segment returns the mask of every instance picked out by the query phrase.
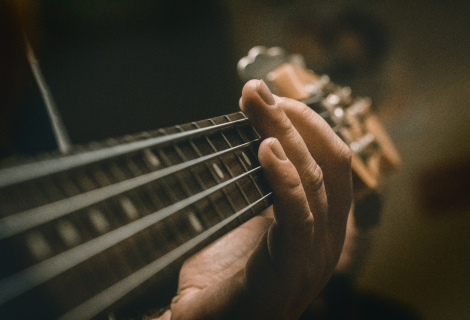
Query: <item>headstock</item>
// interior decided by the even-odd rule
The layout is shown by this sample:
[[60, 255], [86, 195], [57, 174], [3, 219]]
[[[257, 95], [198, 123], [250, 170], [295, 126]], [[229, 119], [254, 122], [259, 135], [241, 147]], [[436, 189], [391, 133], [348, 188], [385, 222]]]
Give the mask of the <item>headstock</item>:
[[281, 48], [275, 47], [268, 49], [264, 47], [253, 47], [247, 56], [240, 60], [238, 66], [239, 76], [245, 81], [252, 79], [263, 79], [275, 94], [302, 101], [322, 116], [339, 136], [347, 143], [353, 152], [352, 163], [354, 174], [354, 185], [356, 197], [361, 197], [377, 187], [381, 175], [391, 171], [399, 165], [400, 161], [398, 153], [379, 120], [371, 111], [371, 99], [354, 96], [349, 87], [341, 87], [331, 82], [328, 76], [320, 76], [305, 68], [302, 57], [298, 55], [287, 55]]

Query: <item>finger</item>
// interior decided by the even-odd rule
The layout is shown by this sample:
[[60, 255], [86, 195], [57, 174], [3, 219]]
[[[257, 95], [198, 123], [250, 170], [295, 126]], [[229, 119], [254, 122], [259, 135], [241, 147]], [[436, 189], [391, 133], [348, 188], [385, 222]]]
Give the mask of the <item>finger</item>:
[[245, 85], [242, 93], [241, 108], [245, 112], [256, 129], [263, 138], [274, 137], [278, 139], [289, 159], [295, 167], [299, 175], [306, 194], [309, 206], [315, 218], [315, 226], [318, 232], [322, 227], [326, 218], [326, 204], [327, 204], [322, 171], [310, 154], [302, 138], [290, 121], [282, 109], [278, 104], [264, 82], [257, 80], [252, 80]]
[[328, 219], [328, 226], [336, 230], [343, 227], [346, 222], [352, 198], [351, 175], [351, 152], [349, 148], [336, 134], [322, 117], [304, 104], [294, 100], [288, 99], [283, 99], [277, 104], [282, 108], [304, 140], [309, 151], [313, 157], [321, 167], [324, 175], [324, 182], [329, 204]]
[[290, 162], [278, 140], [274, 138], [268, 138], [261, 143], [259, 150], [259, 160], [264, 170], [266, 179], [271, 187], [275, 196], [273, 204], [275, 221], [280, 228], [296, 238], [308, 237], [313, 234], [313, 217], [310, 211], [305, 192], [298, 173], [294, 165]]

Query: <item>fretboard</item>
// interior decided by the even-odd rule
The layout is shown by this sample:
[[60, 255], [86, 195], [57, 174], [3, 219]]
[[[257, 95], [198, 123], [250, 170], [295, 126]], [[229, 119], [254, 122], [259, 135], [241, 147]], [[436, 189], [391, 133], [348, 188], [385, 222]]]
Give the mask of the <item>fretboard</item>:
[[0, 254], [2, 258], [0, 288], [0, 318], [33, 318], [88, 319], [104, 313], [131, 294], [148, 290], [186, 257], [260, 212], [271, 204], [271, 193], [263, 180], [257, 154], [260, 139], [242, 112], [155, 131], [78, 147], [66, 156], [51, 156], [0, 171]]

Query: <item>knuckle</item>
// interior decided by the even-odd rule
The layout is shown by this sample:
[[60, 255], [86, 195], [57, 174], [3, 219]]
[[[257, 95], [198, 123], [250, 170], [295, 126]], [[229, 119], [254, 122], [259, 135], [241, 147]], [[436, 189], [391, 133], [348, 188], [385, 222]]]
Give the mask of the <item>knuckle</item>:
[[323, 177], [323, 172], [321, 168], [318, 164], [313, 161], [312, 162], [308, 167], [305, 173], [305, 180], [308, 185], [309, 189], [315, 192], [319, 191], [323, 186], [324, 182]]
[[316, 113], [310, 108], [306, 105], [302, 103], [300, 103], [298, 109], [300, 109], [300, 113], [302, 117], [303, 117], [307, 120], [311, 120], [315, 117]]
[[280, 118], [279, 121], [279, 126], [283, 133], [291, 134], [291, 130], [293, 126], [290, 120], [285, 114], [282, 110], [283, 109], [279, 108], [280, 112], [279, 113]]
[[290, 191], [291, 194], [297, 194], [302, 192], [302, 184], [300, 179], [298, 176], [290, 175], [286, 174], [283, 180], [285, 184]]
[[312, 109], [304, 104], [302, 104], [302, 107], [300, 113], [301, 120], [302, 118], [305, 123], [308, 123], [310, 127], [317, 127], [325, 125], [329, 128], [329, 126], [325, 120], [317, 113]]
[[293, 126], [290, 120], [287, 115], [286, 115], [282, 106], [277, 103], [272, 107], [274, 119], [274, 121], [278, 134], [281, 135], [291, 134], [291, 133]]

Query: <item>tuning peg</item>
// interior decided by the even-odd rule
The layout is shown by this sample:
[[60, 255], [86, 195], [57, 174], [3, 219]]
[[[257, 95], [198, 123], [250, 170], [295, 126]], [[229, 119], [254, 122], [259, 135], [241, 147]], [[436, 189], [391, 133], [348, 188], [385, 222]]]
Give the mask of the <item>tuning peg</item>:
[[375, 147], [377, 145], [375, 136], [371, 133], [368, 133], [357, 140], [349, 144], [352, 151], [358, 154], [362, 154], [368, 149], [371, 147]]
[[256, 46], [249, 51], [247, 56], [242, 58], [238, 63], [237, 67], [240, 78], [244, 81], [247, 81], [253, 79], [262, 79], [267, 80], [268, 73], [285, 63], [289, 60], [282, 48], [277, 47], [267, 48], [263, 46]]
[[348, 109], [348, 113], [359, 118], [363, 118], [368, 114], [370, 113], [371, 106], [372, 102], [371, 99], [366, 97], [367, 98], [363, 98], [359, 99], [352, 104]]

